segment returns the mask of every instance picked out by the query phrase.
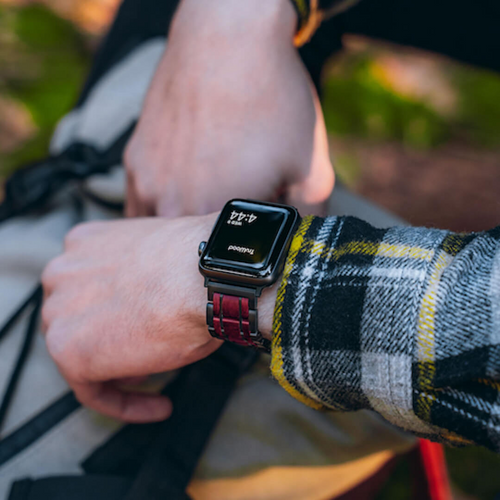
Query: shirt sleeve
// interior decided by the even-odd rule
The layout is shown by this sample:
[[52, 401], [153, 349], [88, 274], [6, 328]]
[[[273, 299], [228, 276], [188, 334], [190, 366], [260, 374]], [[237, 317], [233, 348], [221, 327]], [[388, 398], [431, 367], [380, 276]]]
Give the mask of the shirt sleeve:
[[500, 228], [481, 233], [460, 234], [434, 229], [400, 227], [377, 229], [358, 219], [350, 217], [306, 217], [302, 222], [291, 245], [276, 303], [273, 328], [272, 369], [274, 376], [292, 396], [314, 408], [347, 411], [372, 409], [397, 426], [426, 438], [456, 445], [476, 443], [500, 452]]

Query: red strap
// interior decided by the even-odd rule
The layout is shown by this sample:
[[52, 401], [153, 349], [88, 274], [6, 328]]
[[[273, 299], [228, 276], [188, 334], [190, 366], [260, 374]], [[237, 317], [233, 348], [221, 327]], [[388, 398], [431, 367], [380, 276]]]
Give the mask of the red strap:
[[246, 346], [253, 345], [250, 335], [249, 312], [249, 302], [248, 298], [239, 297], [214, 293], [213, 300], [213, 325], [215, 332], [219, 337], [237, 344]]
[[419, 439], [419, 449], [421, 461], [427, 481], [429, 490], [429, 496], [431, 500], [452, 500], [451, 491], [443, 447], [441, 444], [432, 442], [424, 439]]

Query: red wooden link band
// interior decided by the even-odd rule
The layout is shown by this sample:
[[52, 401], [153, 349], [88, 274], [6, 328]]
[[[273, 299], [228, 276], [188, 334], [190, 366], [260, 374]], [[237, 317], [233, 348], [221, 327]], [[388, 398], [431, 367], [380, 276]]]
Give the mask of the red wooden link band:
[[239, 297], [214, 293], [213, 304], [213, 325], [215, 332], [219, 338], [223, 338], [237, 344], [244, 345], [253, 345], [250, 335], [249, 310], [248, 299]]
[[210, 333], [215, 337], [224, 340], [243, 346], [250, 346], [269, 351], [270, 349], [270, 343], [259, 334], [257, 328], [257, 314], [255, 310], [250, 311], [250, 302], [248, 298], [214, 292], [212, 301], [207, 304], [207, 321]]

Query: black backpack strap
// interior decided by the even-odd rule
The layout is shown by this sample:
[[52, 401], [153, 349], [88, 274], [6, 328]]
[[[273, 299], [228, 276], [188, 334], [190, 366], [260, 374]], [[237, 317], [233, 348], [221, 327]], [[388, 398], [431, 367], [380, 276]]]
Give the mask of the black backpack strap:
[[[173, 415], [163, 423], [126, 426], [105, 444], [95, 451], [84, 463], [85, 476], [51, 478], [35, 481], [28, 479], [16, 482], [12, 488], [9, 500], [79, 500], [83, 498], [114, 500], [185, 500], [189, 498], [185, 491], [211, 434], [239, 377], [249, 369], [259, 356], [258, 351], [225, 343], [220, 349], [207, 358], [182, 369], [177, 378], [165, 392], [171, 397], [174, 407]], [[102, 491], [114, 491], [107, 496], [102, 496]]]
[[27, 422], [22, 425], [10, 434], [0, 440], [0, 468], [32, 445], [68, 417], [81, 406], [74, 396], [73, 392], [68, 392]]
[[0, 223], [14, 217], [44, 208], [48, 201], [71, 181], [82, 181], [95, 174], [104, 174], [109, 172], [111, 168], [121, 163], [124, 149], [135, 127], [136, 122], [130, 124], [108, 149], [101, 151], [87, 144], [81, 143], [74, 143], [61, 153], [18, 170], [5, 182], [4, 199], [0, 206]]
[[[11, 374], [2, 399], [0, 405], [0, 431], [7, 415], [7, 413], [22, 373], [26, 361], [30, 352], [31, 348], [38, 324], [43, 296], [42, 286], [38, 286], [33, 295], [27, 300], [34, 303], [34, 307], [31, 312], [24, 339], [15, 364]], [[19, 308], [22, 312], [26, 302]], [[11, 317], [16, 319], [16, 313]]]
[[26, 479], [16, 482], [12, 487], [9, 495], [8, 500], [122, 500], [128, 489], [130, 488], [131, 480], [126, 478], [103, 476], [69, 476], [65, 477], [59, 477], [36, 480]]
[[259, 354], [255, 350], [236, 346], [226, 343], [211, 356], [183, 370], [175, 387], [175, 391], [172, 395], [174, 410], [170, 419], [165, 421], [159, 435], [148, 452], [146, 459], [125, 500], [162, 500], [173, 498], [186, 489], [207, 442], [238, 379], [256, 360]]

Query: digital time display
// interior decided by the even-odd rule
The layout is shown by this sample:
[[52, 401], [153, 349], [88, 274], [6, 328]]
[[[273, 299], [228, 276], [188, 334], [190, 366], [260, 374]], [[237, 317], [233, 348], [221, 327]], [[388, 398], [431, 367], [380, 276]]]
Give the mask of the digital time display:
[[203, 264], [208, 267], [215, 267], [219, 264], [238, 264], [256, 270], [261, 270], [267, 266], [275, 244], [287, 222], [294, 214], [286, 207], [259, 204], [241, 200], [236, 200], [226, 205], [222, 212], [203, 258]]
[[235, 210], [231, 211], [229, 219], [227, 220], [227, 224], [235, 226], [243, 226], [244, 223], [251, 224], [258, 219], [257, 215], [253, 213], [247, 213], [243, 211], [238, 211]]

